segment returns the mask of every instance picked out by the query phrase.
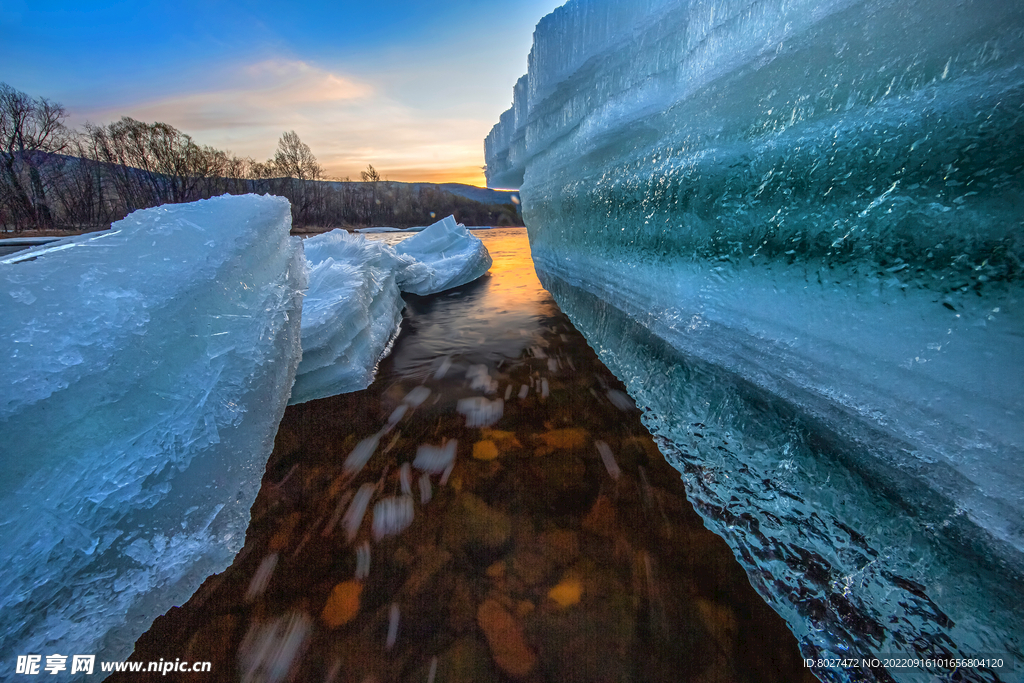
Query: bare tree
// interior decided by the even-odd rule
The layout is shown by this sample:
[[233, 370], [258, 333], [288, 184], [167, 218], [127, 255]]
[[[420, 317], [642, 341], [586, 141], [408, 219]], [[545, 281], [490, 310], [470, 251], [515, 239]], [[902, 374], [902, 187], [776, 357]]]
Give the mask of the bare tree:
[[274, 163], [280, 175], [300, 180], [317, 180], [322, 178], [323, 172], [309, 146], [302, 142], [294, 130], [283, 134], [279, 141], [277, 150], [274, 157]]
[[229, 174], [232, 162], [226, 153], [208, 146], [201, 146], [195, 143], [190, 136], [165, 123], [149, 124], [125, 117], [106, 126], [85, 126], [91, 148], [95, 154], [94, 160], [106, 164], [108, 174], [125, 206], [126, 211], [167, 203], [187, 202], [209, 196], [225, 185], [223, 176]]
[[324, 200], [322, 182], [324, 175], [323, 170], [308, 146], [300, 140], [295, 131], [284, 132], [281, 138], [272, 163], [275, 171], [286, 180], [280, 192], [292, 202], [294, 222], [299, 225], [309, 225], [323, 218]]
[[165, 123], [145, 123], [126, 117], [103, 126], [87, 125], [81, 134], [64, 128], [65, 109], [43, 98], [36, 99], [0, 83], [0, 225], [79, 228], [108, 224], [135, 210], [166, 203], [187, 202], [223, 193], [261, 192], [282, 195], [290, 200], [296, 226], [373, 225], [423, 225], [437, 215], [452, 213], [465, 222], [477, 225], [516, 220], [515, 207], [486, 206], [442, 191], [388, 182], [371, 164], [360, 175], [363, 182], [330, 182], [310, 149], [293, 130], [283, 134], [273, 157], [264, 163], [198, 144], [188, 135]]
[[368, 164], [367, 170], [360, 173], [361, 178], [363, 182], [371, 182], [375, 183], [381, 181], [382, 178], [377, 170], [370, 164]]
[[47, 194], [41, 167], [52, 160], [49, 155], [64, 152], [68, 144], [68, 135], [64, 123], [67, 115], [63, 106], [43, 98], [34, 99], [4, 83], [0, 83], [0, 196], [16, 226], [31, 225], [38, 229], [50, 228], [53, 224], [53, 216], [47, 201]]

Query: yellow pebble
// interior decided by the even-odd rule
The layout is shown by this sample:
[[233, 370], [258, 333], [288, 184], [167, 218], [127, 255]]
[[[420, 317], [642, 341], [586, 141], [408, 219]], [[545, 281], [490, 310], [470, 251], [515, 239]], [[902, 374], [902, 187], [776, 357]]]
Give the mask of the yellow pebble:
[[578, 603], [581, 597], [582, 591], [582, 584], [578, 579], [572, 578], [564, 579], [548, 592], [548, 597], [556, 602], [560, 607], [564, 608]]
[[333, 589], [322, 612], [322, 618], [329, 627], [336, 628], [352, 620], [359, 611], [362, 583], [352, 580], [338, 584]]
[[589, 433], [583, 428], [565, 428], [554, 430], [538, 435], [539, 440], [544, 444], [535, 450], [535, 455], [547, 455], [557, 450], [576, 450], [585, 446], [589, 439]]
[[522, 447], [520, 443], [513, 432], [499, 430], [487, 428], [481, 429], [481, 435], [484, 439], [492, 441], [499, 445], [502, 450], [509, 450]]
[[482, 460], [492, 460], [498, 457], [498, 450], [496, 444], [492, 441], [484, 440], [474, 443], [472, 454], [475, 459]]

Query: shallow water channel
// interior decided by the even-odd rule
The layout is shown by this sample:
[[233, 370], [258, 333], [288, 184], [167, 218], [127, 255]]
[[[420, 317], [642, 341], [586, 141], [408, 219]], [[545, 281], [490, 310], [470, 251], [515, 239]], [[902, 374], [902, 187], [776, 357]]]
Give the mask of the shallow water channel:
[[[212, 673], [116, 675], [107, 680], [211, 680], [339, 682], [598, 681], [619, 682], [812, 681], [782, 620], [756, 595], [725, 543], [706, 529], [687, 501], [679, 474], [665, 462], [621, 385], [602, 364], [536, 279], [525, 229], [476, 230], [495, 260], [488, 276], [456, 290], [429, 297], [408, 296], [402, 332], [369, 389], [287, 408], [254, 508], [244, 548], [228, 570], [209, 578], [189, 602], [159, 618], [137, 644], [133, 661], [210, 661]], [[360, 468], [358, 452], [370, 457]]]

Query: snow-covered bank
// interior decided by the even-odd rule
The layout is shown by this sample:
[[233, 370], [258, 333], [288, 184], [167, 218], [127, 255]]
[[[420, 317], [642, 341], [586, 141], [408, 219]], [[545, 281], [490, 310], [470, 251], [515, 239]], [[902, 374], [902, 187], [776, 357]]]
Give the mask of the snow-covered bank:
[[[920, 4], [869, 0], [764, 3], [655, 0], [626, 3], [571, 1], [539, 23], [527, 73], [515, 86], [512, 106], [486, 139], [489, 184], [519, 185], [535, 262], [546, 286], [637, 399], [710, 525], [729, 540], [763, 594], [785, 616], [811, 656], [929, 655], [1024, 651], [1024, 621], [1007, 607], [1024, 587], [1024, 419], [1024, 339], [1021, 150], [1024, 145], [1024, 7], [982, 0]], [[940, 672], [890, 670], [900, 680], [931, 680]], [[848, 672], [817, 672], [844, 681]]]
[[366, 388], [372, 382], [380, 359], [387, 354], [400, 326], [403, 303], [399, 290], [420, 295], [434, 294], [473, 281], [485, 274], [491, 265], [491, 258], [482, 242], [450, 216], [425, 228], [416, 229], [416, 234], [394, 247], [340, 230], [335, 230], [306, 240], [305, 247], [310, 269], [310, 284], [303, 312], [302, 329], [303, 355], [290, 402], [294, 404]]
[[288, 398], [300, 354], [300, 319], [307, 272], [299, 239], [289, 237], [290, 212], [287, 200], [273, 197], [226, 197], [135, 212], [106, 232], [89, 234], [20, 254], [1, 265], [3, 325], [0, 334], [8, 357], [0, 367], [0, 382], [6, 389], [0, 408], [0, 459], [4, 472], [0, 485], [0, 626], [4, 634], [2, 659], [12, 667], [17, 655], [95, 653], [98, 659], [123, 660], [154, 617], [187, 599], [207, 576], [228, 566], [243, 543], [250, 510]]

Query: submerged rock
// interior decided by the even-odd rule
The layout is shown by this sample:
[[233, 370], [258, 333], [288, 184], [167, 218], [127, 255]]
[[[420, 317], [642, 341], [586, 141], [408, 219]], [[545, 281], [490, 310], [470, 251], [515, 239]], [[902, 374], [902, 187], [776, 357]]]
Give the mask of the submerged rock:
[[489, 440], [474, 442], [472, 455], [475, 459], [487, 461], [496, 459], [499, 455], [498, 449], [495, 443]]
[[360, 598], [362, 590], [362, 583], [354, 580], [349, 580], [336, 585], [332, 591], [320, 616], [326, 625], [332, 628], [336, 628], [349, 622], [358, 614], [360, 607]]
[[589, 433], [585, 429], [574, 427], [553, 430], [537, 435], [542, 444], [535, 451], [535, 455], [542, 456], [561, 450], [573, 451], [581, 449], [588, 443]]
[[442, 538], [445, 545], [452, 549], [461, 549], [470, 553], [490, 556], [501, 552], [508, 545], [511, 535], [511, 521], [508, 515], [487, 505], [483, 500], [471, 493], [465, 492], [460, 494], [446, 515], [442, 532]]
[[494, 661], [504, 672], [515, 678], [522, 678], [528, 675], [536, 665], [536, 656], [526, 643], [521, 627], [516, 619], [495, 600], [489, 599], [480, 604], [477, 614], [477, 621], [486, 638]]
[[561, 607], [565, 608], [579, 603], [583, 590], [582, 582], [577, 578], [572, 576], [568, 576], [548, 591], [547, 596]]

